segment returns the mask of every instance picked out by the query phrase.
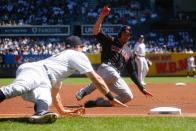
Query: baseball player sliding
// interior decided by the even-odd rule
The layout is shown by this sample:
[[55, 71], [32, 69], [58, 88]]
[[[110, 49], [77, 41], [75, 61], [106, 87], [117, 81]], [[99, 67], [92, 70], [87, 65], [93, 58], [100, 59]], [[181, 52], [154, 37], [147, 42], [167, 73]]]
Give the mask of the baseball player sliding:
[[[101, 57], [102, 63], [97, 70], [97, 72], [105, 81], [108, 86], [111, 90], [111, 91], [117, 95], [118, 96], [114, 97], [123, 103], [126, 103], [133, 99], [133, 95], [129, 87], [120, 75], [120, 73], [124, 68], [127, 62], [128, 63], [132, 63], [127, 61], [132, 60], [134, 59], [130, 59], [131, 50], [127, 50], [126, 45], [127, 47], [127, 43], [130, 38], [132, 34], [131, 27], [126, 25], [122, 27], [117, 37], [115, 38], [111, 37], [111, 36], [104, 33], [101, 29], [102, 23], [107, 15], [110, 13], [110, 9], [106, 6], [102, 9], [102, 11], [100, 15], [93, 28], [93, 34], [100, 44], [101, 44], [102, 48], [102, 53]], [[84, 97], [92, 92], [96, 89], [96, 85], [92, 83], [86, 87], [81, 89], [80, 91], [76, 92], [76, 96], [77, 100], [81, 100]], [[112, 104], [108, 101], [101, 98], [94, 101], [90, 101], [85, 104], [86, 107], [101, 106], [112, 106]], [[134, 80], [141, 90], [146, 96], [153, 96], [143, 87], [144, 86], [138, 82], [140, 81]], [[136, 73], [133, 73], [135, 79], [137, 79]]]
[[67, 43], [73, 46], [73, 49], [69, 49], [43, 60], [36, 62], [22, 64], [17, 70], [16, 74], [16, 78], [12, 84], [0, 88], [0, 102], [13, 97], [18, 96], [22, 96], [23, 99], [34, 103], [34, 108], [35, 114], [29, 118], [29, 122], [36, 123], [51, 123], [56, 121], [58, 114], [52, 112], [48, 112], [49, 106], [53, 103], [57, 110], [61, 115], [70, 116], [74, 116], [81, 115], [85, 112], [84, 108], [79, 108], [74, 110], [68, 109], [64, 109], [60, 97], [59, 92], [61, 88], [62, 83], [61, 81], [65, 78], [69, 76], [77, 70], [82, 74], [86, 74], [91, 80], [101, 93], [105, 95], [110, 101], [114, 105], [120, 105], [126, 107], [126, 105], [122, 103], [112, 96], [112, 95], [104, 81], [93, 69], [88, 58], [81, 52], [82, 48], [80, 47], [81, 41], [79, 37], [75, 36], [71, 36], [67, 38]]

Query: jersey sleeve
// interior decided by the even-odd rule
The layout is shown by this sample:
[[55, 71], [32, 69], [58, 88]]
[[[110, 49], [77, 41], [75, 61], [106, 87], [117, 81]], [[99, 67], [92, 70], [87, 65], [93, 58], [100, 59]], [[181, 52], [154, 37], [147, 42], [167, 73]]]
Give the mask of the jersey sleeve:
[[102, 46], [105, 44], [109, 43], [113, 40], [113, 36], [112, 38], [111, 36], [106, 34], [102, 31], [100, 32], [96, 35], [94, 35], [94, 36]]
[[134, 58], [135, 57], [131, 56], [126, 64], [125, 68], [126, 66], [125, 70], [129, 73], [128, 74], [132, 80], [137, 86], [140, 90], [141, 91], [143, 91], [144, 87], [140, 81], [139, 81], [137, 73], [137, 69], [136, 64], [134, 60]]
[[77, 55], [70, 58], [70, 65], [80, 72], [80, 74], [85, 74], [94, 70], [87, 56], [84, 54], [80, 52], [78, 52], [74, 55]]

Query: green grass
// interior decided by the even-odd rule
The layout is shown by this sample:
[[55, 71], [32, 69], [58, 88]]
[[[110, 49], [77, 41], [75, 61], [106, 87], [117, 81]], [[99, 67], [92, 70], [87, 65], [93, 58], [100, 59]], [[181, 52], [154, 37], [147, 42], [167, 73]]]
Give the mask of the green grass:
[[[156, 131], [192, 131], [196, 130], [196, 117], [178, 117], [152, 116], [148, 116], [146, 117], [81, 117], [65, 118], [59, 119], [53, 124], [39, 125], [23, 123], [19, 122], [1, 121], [0, 122], [0, 131], [55, 131], [53, 130], [60, 131], [120, 131]], [[147, 77], [146, 80], [147, 83], [152, 83], [156, 84], [161, 83], [174, 83], [179, 82], [192, 83], [196, 83], [196, 78], [176, 77]], [[65, 84], [86, 84], [90, 82], [90, 80], [86, 78], [69, 78], [65, 80], [64, 81]], [[0, 85], [5, 85], [10, 83], [15, 79], [0, 79]], [[124, 79], [129, 83], [132, 81], [128, 78]]]
[[55, 131], [53, 130], [60, 131], [120, 131], [152, 131], [194, 131], [196, 128], [196, 118], [190, 117], [160, 117], [151, 116], [147, 117], [81, 117], [65, 118], [59, 119], [53, 124], [39, 125], [23, 123], [15, 122], [1, 122], [0, 125], [0, 130], [3, 131]]
[[[148, 77], [144, 80], [148, 83], [160, 84], [165, 83], [175, 83], [179, 82], [190, 83], [196, 83], [196, 78], [192, 78], [180, 77]], [[87, 78], [85, 77], [81, 77], [83, 78], [68, 78], [63, 81], [65, 85], [66, 84], [86, 84], [90, 83], [90, 80]], [[5, 78], [1, 78], [0, 80], [0, 84], [3, 85], [4, 85], [8, 84], [14, 80], [15, 79], [9, 78], [10, 79]], [[127, 83], [132, 83], [131, 79], [127, 77], [124, 78]]]

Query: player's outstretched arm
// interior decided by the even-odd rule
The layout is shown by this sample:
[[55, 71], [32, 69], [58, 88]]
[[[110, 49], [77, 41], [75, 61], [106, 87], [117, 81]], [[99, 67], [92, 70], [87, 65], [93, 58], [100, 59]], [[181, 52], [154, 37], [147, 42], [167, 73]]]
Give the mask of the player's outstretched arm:
[[124, 104], [118, 100], [113, 97], [109, 89], [104, 81], [95, 71], [90, 71], [92, 72], [89, 72], [86, 74], [91, 80], [102, 94], [110, 100], [113, 105], [119, 105], [125, 107], [126, 107], [128, 106]]
[[149, 92], [146, 90], [144, 86], [138, 78], [138, 76], [136, 70], [135, 63], [134, 62], [134, 58], [130, 57], [130, 58], [126, 66], [126, 68], [129, 73], [129, 75], [132, 80], [137, 86], [142, 93], [147, 96], [152, 97], [153, 95]]
[[124, 104], [115, 98], [111, 101], [111, 102], [113, 106], [120, 106], [129, 107], [125, 104]]
[[85, 114], [85, 109], [83, 107], [75, 109], [65, 109], [62, 103], [59, 92], [62, 86], [62, 82], [57, 83], [54, 87], [53, 87], [51, 91], [53, 103], [57, 110], [60, 114], [60, 115], [65, 116], [80, 116], [84, 114]]

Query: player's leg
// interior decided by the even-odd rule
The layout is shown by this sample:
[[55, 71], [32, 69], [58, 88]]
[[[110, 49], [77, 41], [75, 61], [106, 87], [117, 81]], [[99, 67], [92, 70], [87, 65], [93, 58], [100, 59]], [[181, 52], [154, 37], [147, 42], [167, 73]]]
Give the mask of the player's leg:
[[188, 69], [187, 71], [187, 75], [186, 73], [187, 77], [188, 78], [190, 74]]
[[190, 65], [188, 65], [187, 74], [187, 79], [191, 74], [191, 69]]
[[[118, 77], [120, 77], [118, 72], [112, 67], [109, 66], [105, 64], [102, 64], [102, 66], [101, 64], [97, 70], [97, 73], [102, 77], [108, 86], [111, 85], [117, 81]], [[88, 85], [87, 86], [87, 87], [80, 89], [77, 93], [76, 91], [76, 95], [75, 95], [78, 101], [79, 100], [80, 100], [87, 95], [91, 94], [96, 88], [94, 84], [92, 83]]]
[[[35, 111], [34, 115], [29, 118], [29, 122], [34, 123], [51, 123], [55, 122], [58, 116], [58, 114], [52, 112], [48, 112], [48, 109], [49, 107], [52, 103], [51, 90], [50, 90], [51, 88], [49, 84], [48, 83], [44, 83], [46, 84], [41, 85], [33, 90], [33, 91], [26, 95], [30, 95], [35, 97], [32, 97], [32, 101], [34, 101], [34, 111]], [[24, 95], [23, 94], [23, 98], [26, 99]]]
[[117, 95], [116, 98], [121, 101], [121, 102], [126, 103], [133, 99], [133, 95], [131, 90], [127, 84], [124, 80], [124, 79], [120, 77], [116, 83], [114, 84], [113, 88], [110, 89]]
[[51, 91], [49, 86], [46, 85], [45, 87], [39, 87], [34, 90], [32, 91], [34, 92], [32, 92], [35, 97], [34, 99], [35, 103], [34, 110], [35, 110], [35, 114], [38, 114], [42, 112], [47, 112], [49, 107], [52, 103]]
[[[17, 69], [17, 74], [16, 79], [13, 81], [14, 82], [6, 86], [3, 86], [1, 89], [2, 93], [4, 94], [6, 99], [12, 98], [17, 96], [21, 96], [21, 95], [26, 93], [34, 89], [38, 83], [34, 80], [37, 79], [41, 79], [39, 75], [37, 75], [37, 74], [34, 70], [30, 69], [22, 69], [21, 71], [19, 67], [19, 72]], [[32, 75], [29, 75], [30, 74]]]
[[81, 100], [82, 99], [87, 95], [91, 94], [96, 88], [93, 83], [88, 84], [86, 87], [80, 89], [80, 90], [76, 92], [75, 96], [77, 100]]
[[142, 73], [143, 69], [143, 63], [141, 57], [138, 57], [135, 59], [137, 67], [138, 78], [141, 83], [143, 82], [143, 71]]
[[195, 67], [192, 67], [193, 77], [196, 77], [195, 71]]
[[146, 59], [144, 57], [143, 62], [143, 69], [142, 78], [144, 86], [146, 83], [144, 81], [145, 78], [149, 70], [149, 69]]
[[1, 90], [0, 88], [0, 103], [6, 99], [5, 95], [4, 94]]
[[12, 98], [18, 96], [20, 96], [29, 92], [34, 89], [34, 86], [32, 86], [34, 80], [32, 78], [30, 82], [30, 79], [29, 82], [23, 79], [24, 80], [20, 79], [16, 79], [14, 82], [9, 85], [5, 86], [2, 87], [1, 90], [3, 93], [5, 95], [6, 99]]
[[[114, 97], [123, 103], [126, 103], [132, 100], [133, 99], [133, 95], [131, 91], [131, 90], [127, 84], [123, 79], [123, 78], [120, 77], [114, 85], [110, 88], [112, 92], [113, 92], [118, 96]], [[95, 102], [96, 102], [96, 106], [108, 107], [112, 106], [112, 105], [109, 100], [101, 98], [97, 98]]]

